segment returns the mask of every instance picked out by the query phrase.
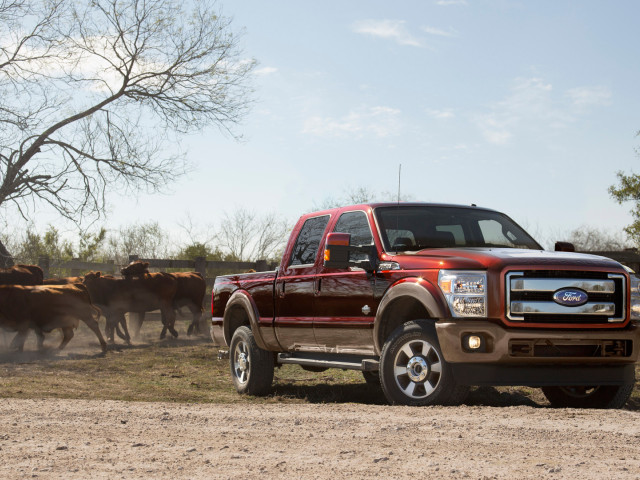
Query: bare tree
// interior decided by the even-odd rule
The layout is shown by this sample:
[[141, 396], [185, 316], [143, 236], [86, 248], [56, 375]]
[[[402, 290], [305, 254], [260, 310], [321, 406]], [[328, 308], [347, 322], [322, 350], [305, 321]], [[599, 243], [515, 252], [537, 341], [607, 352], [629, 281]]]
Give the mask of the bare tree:
[[[330, 196], [326, 197], [319, 203], [314, 202], [311, 210], [323, 210], [350, 205], [364, 204], [374, 202], [392, 202], [398, 200], [398, 192], [394, 193], [389, 191], [375, 192], [368, 187], [360, 185], [356, 187], [350, 186], [343, 189], [343, 195], [336, 197]], [[409, 194], [401, 194], [399, 200], [403, 202], [410, 201], [414, 199], [413, 195]]]
[[628, 247], [629, 242], [624, 233], [620, 231], [611, 232], [591, 226], [584, 225], [570, 232], [569, 241], [574, 244], [578, 251], [621, 251]]
[[234, 136], [233, 128], [244, 116], [250, 103], [250, 75], [255, 63], [241, 58], [237, 35], [232, 33], [229, 19], [219, 15], [212, 0], [181, 2], [177, 0], [0, 0], [0, 186], [0, 208], [14, 207], [26, 219], [40, 201], [50, 205], [64, 217], [77, 222], [103, 215], [107, 191], [117, 190], [121, 192], [158, 191], [187, 169], [184, 157], [176, 148], [178, 136], [213, 125]]
[[271, 258], [283, 244], [286, 240], [289, 229], [287, 222], [281, 219], [274, 213], [260, 217], [256, 214], [243, 208], [239, 208], [230, 214], [225, 214], [218, 233], [218, 241], [221, 247], [228, 251], [233, 257], [241, 261], [257, 260]]
[[168, 235], [160, 226], [157, 222], [151, 222], [143, 224], [131, 225], [122, 227], [117, 231], [110, 234], [107, 239], [107, 243], [103, 255], [107, 258], [114, 259], [116, 263], [121, 265], [129, 263], [129, 255], [137, 255], [142, 258], [165, 258], [170, 256], [171, 242]]
[[204, 229], [197, 223], [189, 212], [185, 212], [182, 217], [182, 220], [178, 222], [178, 225], [187, 237], [188, 245], [202, 245], [209, 248], [216, 238], [213, 225], [207, 225]]

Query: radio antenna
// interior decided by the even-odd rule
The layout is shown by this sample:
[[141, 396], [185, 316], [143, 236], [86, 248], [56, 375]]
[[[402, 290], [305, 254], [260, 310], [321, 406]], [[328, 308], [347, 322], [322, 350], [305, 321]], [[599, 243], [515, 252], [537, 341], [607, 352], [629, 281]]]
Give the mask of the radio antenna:
[[[399, 164], [398, 175], [398, 189], [397, 198], [396, 219], [396, 238], [398, 237], [399, 233], [399, 206], [400, 202], [401, 186], [401, 164]], [[396, 254], [398, 253], [397, 248], [396, 246]], [[396, 242], [394, 238], [394, 240], [394, 245]]]
[[398, 189], [397, 200], [398, 206], [400, 202], [401, 184], [401, 164], [399, 164], [398, 175]]

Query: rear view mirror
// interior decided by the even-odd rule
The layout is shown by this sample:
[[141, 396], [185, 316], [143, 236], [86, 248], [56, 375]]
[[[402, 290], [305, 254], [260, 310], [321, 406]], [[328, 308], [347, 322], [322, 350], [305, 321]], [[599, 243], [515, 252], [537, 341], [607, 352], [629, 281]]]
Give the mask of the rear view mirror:
[[324, 256], [324, 266], [328, 268], [347, 268], [351, 265], [349, 263], [350, 251], [350, 243], [351, 235], [347, 233], [330, 233], [327, 235]]
[[[374, 245], [360, 246], [350, 246], [351, 234], [345, 233], [334, 233], [327, 234], [324, 255], [324, 261], [323, 265], [328, 268], [346, 269], [350, 267], [358, 267], [371, 272], [377, 269], [378, 260], [376, 247]], [[351, 261], [351, 253], [363, 253], [367, 255], [367, 260], [355, 261]]]

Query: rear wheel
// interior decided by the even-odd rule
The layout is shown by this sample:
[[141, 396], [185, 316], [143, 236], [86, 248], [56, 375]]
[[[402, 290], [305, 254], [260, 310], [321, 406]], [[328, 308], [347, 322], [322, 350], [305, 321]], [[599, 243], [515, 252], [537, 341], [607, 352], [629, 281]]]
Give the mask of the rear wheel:
[[433, 326], [423, 321], [410, 321], [397, 328], [385, 343], [381, 355], [381, 372], [380, 379], [384, 393], [390, 403], [419, 406], [436, 404], [447, 405], [456, 405], [462, 402], [469, 390], [468, 386], [460, 385], [455, 381], [451, 368], [444, 359]]
[[264, 395], [269, 392], [272, 384], [274, 373], [274, 359], [272, 353], [258, 347], [252, 332], [248, 327], [242, 326], [235, 331], [230, 344], [230, 366], [232, 379], [237, 391], [241, 394], [258, 395]]
[[585, 386], [542, 387], [542, 391], [553, 407], [560, 408], [590, 408], [613, 409], [623, 408], [631, 394], [634, 387], [635, 381], [627, 381], [623, 385], [617, 386]]

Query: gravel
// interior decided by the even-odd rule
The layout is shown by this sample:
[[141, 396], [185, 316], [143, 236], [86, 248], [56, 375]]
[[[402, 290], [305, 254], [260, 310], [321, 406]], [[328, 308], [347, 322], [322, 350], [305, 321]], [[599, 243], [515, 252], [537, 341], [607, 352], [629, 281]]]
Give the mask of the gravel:
[[527, 406], [499, 407], [470, 406], [417, 408], [350, 404], [237, 404], [181, 404], [43, 399], [39, 400], [3, 399], [0, 404], [0, 447], [4, 460], [0, 466], [0, 478], [161, 478], [288, 478], [350, 479], [379, 478], [563, 479], [640, 478], [640, 412], [620, 410], [585, 410], [538, 408]]

